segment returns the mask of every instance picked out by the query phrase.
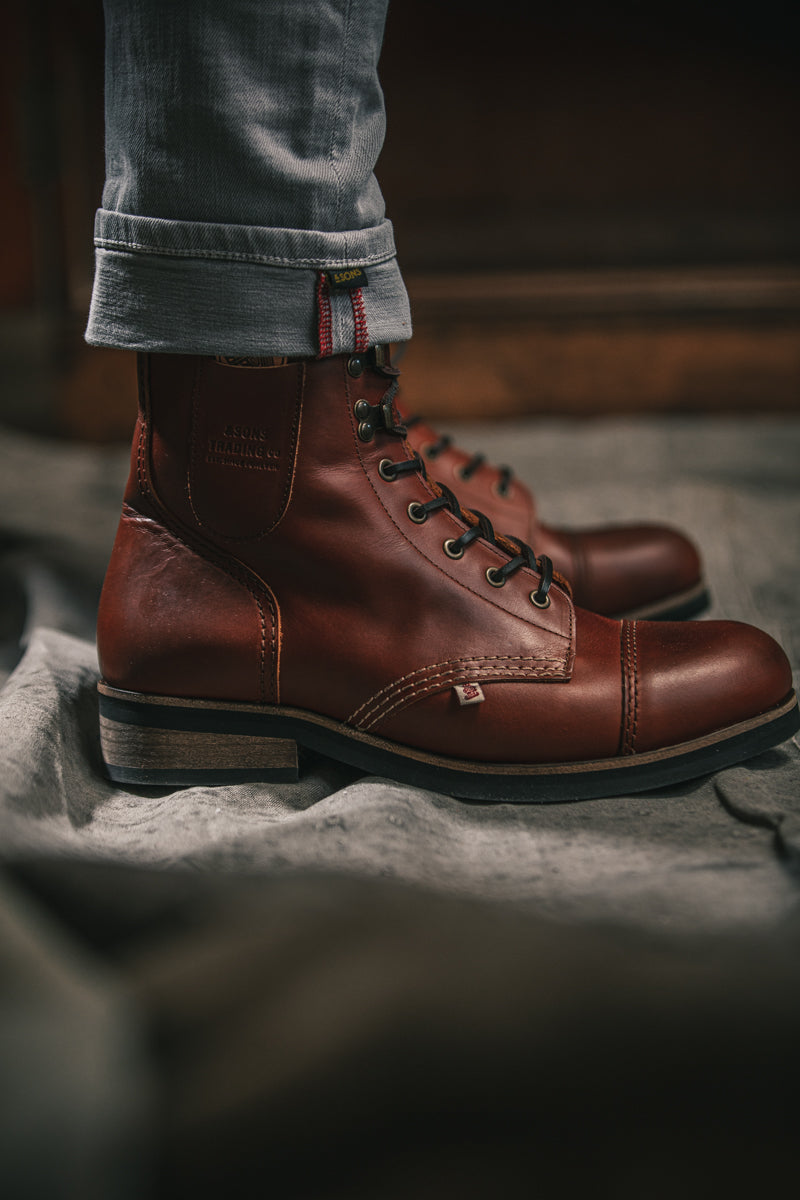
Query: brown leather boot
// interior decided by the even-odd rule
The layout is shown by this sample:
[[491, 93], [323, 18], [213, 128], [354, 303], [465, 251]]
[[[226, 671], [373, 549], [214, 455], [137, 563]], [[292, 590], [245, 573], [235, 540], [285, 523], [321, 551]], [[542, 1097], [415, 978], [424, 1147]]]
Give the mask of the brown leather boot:
[[138, 783], [181, 784], [295, 779], [297, 744], [394, 779], [463, 797], [539, 801], [632, 792], [665, 785], [728, 765], [788, 738], [799, 725], [788, 662], [775, 641], [756, 629], [728, 622], [672, 624], [612, 620], [574, 608], [568, 586], [527, 545], [496, 535], [488, 518], [462, 510], [452, 492], [429, 481], [408, 446], [394, 403], [396, 373], [378, 352], [367, 357], [296, 361], [153, 355], [140, 358], [140, 410], [123, 513], [100, 605], [101, 720], [104, 757], [112, 778]]
[[685, 619], [706, 609], [710, 597], [701, 576], [701, 562], [696, 548], [685, 535], [667, 526], [652, 524], [569, 530], [547, 526], [538, 520], [534, 496], [507, 468], [489, 465], [482, 454], [470, 454], [456, 446], [448, 435], [439, 435], [419, 417], [408, 417], [399, 405], [407, 427], [409, 444], [420, 453], [432, 475], [456, 490], [464, 505], [484, 512], [498, 529], [524, 540], [550, 558], [571, 583], [574, 600], [580, 606], [603, 615], [654, 620]]

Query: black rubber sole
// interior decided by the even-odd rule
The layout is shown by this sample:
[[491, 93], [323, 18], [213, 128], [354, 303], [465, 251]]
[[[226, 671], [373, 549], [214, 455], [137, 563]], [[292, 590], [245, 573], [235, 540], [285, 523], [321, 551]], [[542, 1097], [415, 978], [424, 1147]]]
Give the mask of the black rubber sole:
[[692, 588], [674, 596], [666, 598], [650, 605], [643, 606], [636, 610], [619, 615], [617, 619], [629, 619], [657, 621], [673, 621], [684, 620], [695, 617], [706, 610], [710, 604], [710, 594], [704, 583], [700, 582]]
[[298, 779], [297, 746], [302, 746], [372, 774], [464, 799], [540, 803], [632, 794], [674, 784], [728, 767], [789, 739], [800, 727], [800, 713], [794, 692], [782, 705], [742, 723], [683, 744], [648, 753], [591, 762], [552, 764], [514, 764], [478, 763], [429, 754], [367, 734], [330, 719], [296, 709], [168, 698], [121, 691], [99, 683], [101, 740], [108, 775], [117, 782], [160, 787], [227, 784], [249, 781], [290, 782]]

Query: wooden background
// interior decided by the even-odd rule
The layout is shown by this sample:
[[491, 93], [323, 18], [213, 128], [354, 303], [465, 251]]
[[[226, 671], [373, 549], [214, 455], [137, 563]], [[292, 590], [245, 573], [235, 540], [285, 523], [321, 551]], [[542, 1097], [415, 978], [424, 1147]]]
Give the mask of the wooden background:
[[[736, 412], [795, 409], [800, 397], [800, 190], [796, 20], [793, 9], [777, 3], [571, 3], [564, 14], [533, 3], [437, 5], [428, 0], [394, 0], [381, 67], [390, 124], [378, 170], [412, 299], [416, 333], [402, 360], [407, 391], [429, 414], [477, 416], [670, 411]], [[91, 228], [102, 185], [102, 16], [99, 2], [48, 0], [29, 14], [16, 10], [5, 40], [0, 145], [4, 166], [0, 195], [5, 260], [0, 279], [0, 350], [4, 376], [0, 420], [102, 440], [126, 436], [134, 407], [129, 356], [86, 349], [80, 339], [91, 283]]]

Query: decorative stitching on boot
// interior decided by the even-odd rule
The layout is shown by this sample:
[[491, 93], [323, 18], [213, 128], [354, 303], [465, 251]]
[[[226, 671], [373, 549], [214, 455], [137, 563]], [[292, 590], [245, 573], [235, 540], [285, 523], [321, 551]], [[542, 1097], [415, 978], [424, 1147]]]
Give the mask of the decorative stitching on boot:
[[146, 423], [142, 417], [140, 420], [140, 430], [137, 451], [137, 477], [139, 492], [145, 497], [149, 491], [144, 465], [144, 451], [146, 436]]
[[281, 509], [280, 514], [272, 526], [257, 536], [262, 537], [272, 532], [280, 525], [287, 513], [292, 499], [297, 468], [297, 462], [303, 418], [303, 408], [305, 395], [306, 367], [305, 362], [299, 362], [299, 366], [297, 383], [295, 416], [291, 433], [291, 441], [294, 451], [281, 503]]
[[147, 365], [143, 367], [141, 358], [138, 363], [137, 379], [139, 406], [139, 435], [137, 449], [137, 481], [140, 494], [145, 496], [149, 494], [149, 487], [146, 470], [145, 449], [148, 425], [147, 396], [148, 389], [145, 377], [145, 371], [149, 374], [149, 367], [150, 359], [148, 354], [145, 360]]
[[638, 659], [637, 636], [637, 623], [634, 619], [631, 624], [632, 662], [633, 690], [633, 711], [632, 730], [630, 744], [631, 753], [635, 753], [635, 749], [638, 730]]
[[318, 358], [332, 357], [333, 351], [332, 322], [332, 315], [329, 284], [325, 272], [319, 272], [317, 287], [318, 321], [319, 353]]
[[352, 306], [355, 331], [355, 351], [362, 353], [369, 349], [369, 341], [367, 321], [362, 288], [358, 288], [349, 292]]
[[620, 643], [623, 691], [623, 716], [621, 734], [620, 753], [624, 756], [634, 754], [638, 727], [638, 674], [636, 632], [636, 621], [622, 621]]
[[[259, 680], [259, 694], [262, 701], [279, 703], [279, 638], [278, 634], [279, 616], [277, 602], [272, 592], [263, 580], [259, 580], [266, 606], [253, 583], [243, 570], [231, 569], [230, 560], [206, 545], [197, 542], [190, 536], [178, 535], [173, 529], [162, 525], [151, 517], [139, 513], [126, 503], [122, 505], [123, 515], [138, 522], [147, 523], [152, 534], [165, 544], [169, 539], [184, 546], [193, 554], [210, 563], [217, 569], [243, 587], [250, 595], [258, 608], [261, 626], [258, 676]], [[265, 607], [269, 608], [270, 618], [271, 677], [272, 697], [270, 697], [266, 684], [266, 624]]]
[[347, 719], [347, 723], [365, 730], [372, 727], [399, 708], [408, 706], [425, 695], [440, 691], [459, 683], [506, 679], [544, 679], [561, 677], [559, 669], [563, 664], [562, 658], [534, 658], [527, 656], [486, 656], [451, 660], [428, 665], [391, 682], [364, 703]]
[[259, 672], [259, 691], [262, 702], [266, 700], [266, 686], [265, 682], [266, 660], [266, 622], [263, 607], [260, 602], [256, 600], [259, 610], [261, 621], [261, 638]]

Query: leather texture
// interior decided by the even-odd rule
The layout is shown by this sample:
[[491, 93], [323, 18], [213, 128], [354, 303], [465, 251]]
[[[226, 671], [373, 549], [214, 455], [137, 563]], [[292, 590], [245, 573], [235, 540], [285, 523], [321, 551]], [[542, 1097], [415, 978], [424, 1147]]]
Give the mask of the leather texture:
[[[158, 695], [280, 704], [314, 712], [416, 749], [482, 762], [535, 763], [601, 759], [669, 746], [744, 721], [779, 704], [792, 689], [788, 662], [772, 639], [755, 629], [726, 622], [679, 624], [611, 620], [575, 607], [567, 589], [554, 581], [546, 609], [531, 602], [542, 581], [538, 572], [522, 566], [498, 589], [485, 574], [509, 561], [508, 551], [479, 537], [455, 560], [443, 548], [469, 527], [446, 508], [415, 524], [407, 509], [436, 497], [432, 482], [415, 470], [384, 480], [379, 465], [408, 461], [412, 449], [398, 433], [378, 428], [369, 442], [358, 436], [357, 402], [379, 405], [391, 379], [374, 361], [357, 379], [348, 374], [346, 356], [256, 368], [234, 368], [209, 357], [141, 355], [140, 406], [124, 509], [99, 609], [98, 646], [104, 680], [113, 687]], [[484, 701], [464, 706], [455, 688], [479, 682]]]
[[499, 469], [484, 461], [464, 478], [463, 473], [474, 457], [451, 442], [443, 446], [441, 436], [425, 423], [416, 419], [409, 428], [408, 441], [422, 456], [431, 475], [453, 489], [467, 506], [485, 513], [498, 530], [526, 541], [538, 554], [550, 556], [557, 570], [569, 579], [576, 604], [607, 616], [623, 615], [679, 595], [701, 583], [701, 562], [696, 548], [684, 534], [665, 525], [643, 524], [586, 530], [569, 530], [548, 526], [538, 519], [535, 501], [529, 489], [513, 475], [503, 491]]

